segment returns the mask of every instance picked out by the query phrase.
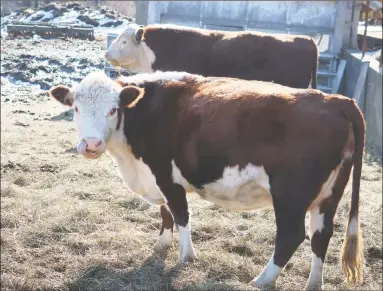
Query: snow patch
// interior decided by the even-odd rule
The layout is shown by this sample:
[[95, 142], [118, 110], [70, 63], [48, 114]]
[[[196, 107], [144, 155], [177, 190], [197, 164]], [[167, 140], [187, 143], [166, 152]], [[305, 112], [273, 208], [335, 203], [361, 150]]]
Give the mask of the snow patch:
[[[110, 18], [107, 13], [101, 13], [101, 10], [81, 7], [81, 9], [67, 8], [68, 11], [59, 16], [55, 15], [55, 10], [45, 11], [41, 9], [35, 11], [31, 9], [28, 9], [29, 15], [16, 15], [19, 13], [15, 12], [8, 15], [1, 17], [1, 36], [5, 37], [8, 35], [6, 31], [6, 25], [14, 21], [45, 23], [60, 25], [88, 25], [77, 17], [87, 17], [92, 21], [96, 21], [99, 25], [94, 27], [95, 35], [105, 35], [108, 33], [114, 33], [118, 34], [127, 28], [128, 24], [132, 22], [128, 19]], [[111, 22], [111, 27], [102, 26], [110, 22]]]

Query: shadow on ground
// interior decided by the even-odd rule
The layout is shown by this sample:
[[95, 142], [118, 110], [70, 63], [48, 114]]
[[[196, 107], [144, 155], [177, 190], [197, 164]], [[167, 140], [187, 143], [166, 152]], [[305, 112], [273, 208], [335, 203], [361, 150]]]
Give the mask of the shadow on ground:
[[232, 285], [221, 282], [208, 282], [196, 284], [190, 284], [177, 289], [172, 282], [177, 279], [181, 271], [184, 266], [178, 265], [165, 269], [165, 262], [166, 254], [154, 254], [143, 262], [141, 266], [132, 269], [128, 271], [123, 270], [121, 271], [111, 269], [102, 265], [93, 266], [84, 271], [81, 275], [67, 285], [69, 291], [93, 291], [97, 290], [110, 291], [145, 290], [164, 290], [168, 291], [179, 290], [236, 290]]
[[177, 277], [179, 271], [181, 267], [178, 266], [165, 271], [165, 256], [163, 255], [154, 254], [143, 262], [141, 266], [134, 268], [129, 271], [121, 270], [123, 271], [113, 270], [102, 265], [93, 266], [84, 271], [81, 275], [68, 285], [70, 291], [105, 290], [105, 291], [130, 290], [177, 290], [171, 287], [172, 277]]

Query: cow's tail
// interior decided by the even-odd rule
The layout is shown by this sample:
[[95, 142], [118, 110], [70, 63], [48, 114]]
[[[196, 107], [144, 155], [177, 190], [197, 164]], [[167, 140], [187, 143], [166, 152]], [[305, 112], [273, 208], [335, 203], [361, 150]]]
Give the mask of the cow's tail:
[[361, 112], [354, 100], [350, 99], [344, 103], [343, 112], [351, 122], [354, 133], [355, 141], [353, 157], [353, 175], [352, 188], [351, 205], [349, 213], [348, 222], [341, 252], [341, 258], [342, 268], [345, 274], [347, 283], [361, 284], [363, 280], [363, 245], [360, 227], [359, 216], [359, 197], [360, 183], [365, 137], [365, 122]]
[[319, 54], [317, 45], [315, 44], [314, 40], [312, 40], [314, 44], [315, 48], [315, 53], [316, 51], [315, 58], [313, 68], [311, 74], [311, 88], [313, 89], [317, 89], [317, 72], [318, 64], [319, 60], [318, 55]]

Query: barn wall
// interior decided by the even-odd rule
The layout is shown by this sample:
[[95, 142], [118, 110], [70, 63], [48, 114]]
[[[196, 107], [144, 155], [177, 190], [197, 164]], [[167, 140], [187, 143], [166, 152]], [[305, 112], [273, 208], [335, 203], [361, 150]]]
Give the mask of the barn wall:
[[346, 58], [347, 62], [342, 86], [340, 93], [352, 98], [357, 82], [359, 74], [363, 61], [368, 61], [370, 62], [365, 83], [363, 88], [361, 102], [360, 106], [363, 111], [367, 123], [366, 136], [366, 141], [367, 147], [382, 156], [383, 145], [382, 144], [383, 139], [382, 126], [383, 121], [382, 118], [382, 69], [379, 68], [379, 62], [367, 56], [363, 59], [360, 50], [347, 50], [344, 57]]
[[273, 33], [305, 34], [316, 38], [322, 52], [327, 52], [339, 53], [343, 47], [347, 47], [349, 40], [351, 17], [352, 1], [340, 1], [335, 1], [138, 1], [136, 19], [139, 24], [168, 23], [212, 29], [229, 30], [255, 30]]

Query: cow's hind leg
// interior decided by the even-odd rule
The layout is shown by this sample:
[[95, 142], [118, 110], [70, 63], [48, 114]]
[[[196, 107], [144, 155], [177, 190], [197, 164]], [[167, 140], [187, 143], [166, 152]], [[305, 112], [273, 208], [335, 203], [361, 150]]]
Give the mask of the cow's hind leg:
[[156, 252], [159, 252], [166, 249], [172, 245], [173, 235], [173, 229], [174, 223], [172, 215], [170, 211], [166, 205], [162, 205], [160, 208], [160, 211], [162, 219], [162, 225], [160, 233], [159, 238], [154, 248]]
[[305, 289], [308, 290], [320, 290], [323, 282], [322, 275], [324, 261], [330, 239], [333, 234], [333, 220], [334, 212], [330, 209], [325, 210], [319, 206], [312, 209], [310, 209], [310, 234], [312, 254], [312, 258], [311, 271]]
[[337, 207], [348, 181], [352, 165], [352, 159], [347, 158], [342, 161], [339, 172], [333, 184], [332, 182], [325, 191], [329, 191], [329, 193], [323, 196], [327, 196], [324, 200], [320, 201], [314, 206], [310, 208], [309, 212], [310, 216], [310, 221], [309, 223], [310, 229], [312, 256], [312, 262], [311, 271], [306, 286], [306, 290], [317, 290], [321, 289], [323, 282], [323, 277], [322, 275], [324, 262], [330, 240], [333, 234], [333, 221]]
[[270, 260], [259, 276], [254, 279], [251, 283], [252, 286], [260, 288], [274, 288], [276, 280], [284, 266], [286, 265], [298, 247], [305, 239], [305, 215], [306, 209], [302, 204], [296, 203], [293, 201], [289, 201], [289, 203], [274, 200], [274, 205], [276, 220], [277, 230], [274, 253]]

